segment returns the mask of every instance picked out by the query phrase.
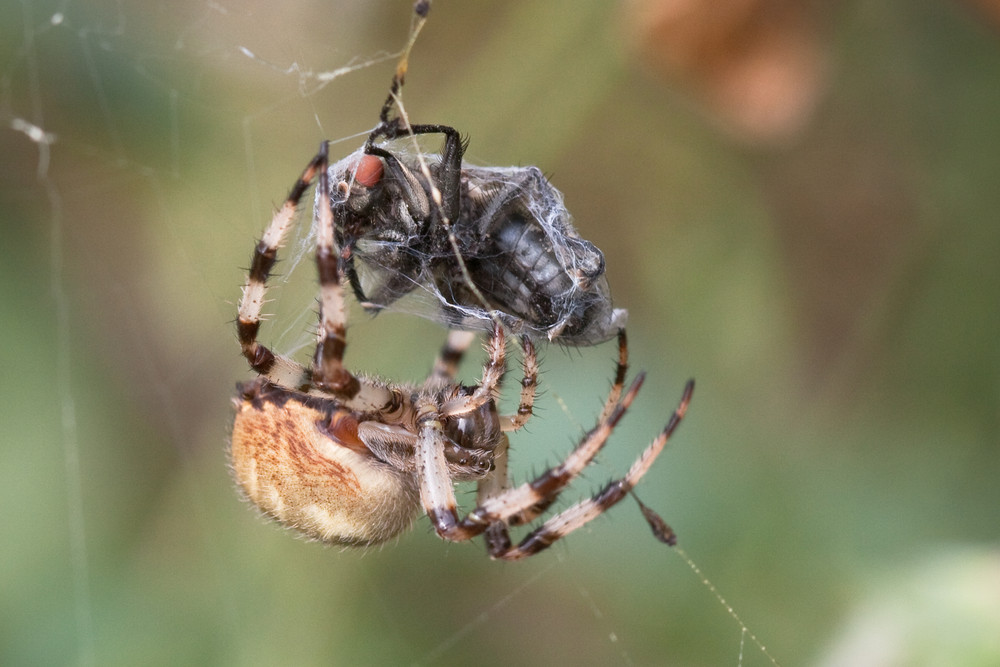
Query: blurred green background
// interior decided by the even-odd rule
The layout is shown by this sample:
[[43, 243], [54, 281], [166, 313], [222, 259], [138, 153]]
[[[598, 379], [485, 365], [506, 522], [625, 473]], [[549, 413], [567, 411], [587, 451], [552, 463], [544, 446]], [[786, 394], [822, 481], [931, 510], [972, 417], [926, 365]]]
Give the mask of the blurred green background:
[[[617, 305], [629, 308], [633, 368], [648, 371], [646, 387], [603, 455], [567, 498], [581, 497], [623, 471], [665, 421], [689, 376], [699, 383], [689, 415], [639, 491], [677, 530], [682, 547], [782, 665], [997, 664], [1000, 659], [1000, 307], [1000, 33], [968, 6], [943, 0], [841, 2], [816, 14], [815, 48], [822, 54], [815, 105], [799, 126], [775, 137], [737, 131], [698, 89], [698, 75], [667, 77], [634, 42], [637, 2], [463, 3], [439, 0], [414, 51], [404, 99], [413, 120], [451, 124], [472, 138], [468, 158], [483, 164], [538, 164], [564, 192], [582, 234], [604, 250]], [[361, 134], [374, 124], [395, 60], [358, 68], [320, 87], [316, 73], [363, 63], [400, 48], [406, 36], [410, 2], [25, 2], [0, 4], [0, 208], [3, 226], [0, 493], [0, 664], [614, 664], [663, 665], [771, 664], [678, 554], [655, 542], [631, 500], [536, 558], [515, 565], [489, 562], [481, 543], [454, 545], [437, 540], [425, 519], [396, 543], [365, 552], [323, 548], [261, 520], [238, 498], [224, 457], [234, 383], [249, 377], [230, 326], [252, 243], [321, 139]], [[545, 349], [539, 414], [513, 442], [513, 473], [520, 481], [562, 456], [596, 414], [612, 373], [613, 345], [581, 350]], [[348, 354], [350, 366], [404, 380], [423, 377], [443, 336], [435, 324], [392, 313], [373, 320], [354, 312]], [[307, 342], [313, 304], [309, 257], [276, 290], [264, 339], [287, 351]], [[56, 135], [48, 151], [29, 140], [23, 120]], [[346, 155], [362, 141], [354, 137], [332, 149]]]

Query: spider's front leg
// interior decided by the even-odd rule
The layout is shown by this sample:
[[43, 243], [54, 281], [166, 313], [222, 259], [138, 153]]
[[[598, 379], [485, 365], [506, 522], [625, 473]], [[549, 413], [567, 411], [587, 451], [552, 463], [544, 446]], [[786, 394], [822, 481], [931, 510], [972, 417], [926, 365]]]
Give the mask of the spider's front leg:
[[360, 382], [343, 366], [343, 357], [346, 346], [346, 310], [342, 287], [343, 272], [340, 257], [334, 244], [332, 204], [330, 194], [328, 169], [325, 160], [319, 175], [320, 198], [319, 213], [319, 225], [316, 252], [316, 260], [320, 289], [319, 325], [317, 346], [312, 366], [313, 384], [317, 387], [338, 396], [354, 397], [360, 389]]
[[417, 406], [419, 434], [415, 449], [415, 458], [421, 501], [430, 520], [439, 537], [451, 541], [464, 541], [472, 539], [486, 530], [489, 524], [475, 525], [463, 525], [459, 519], [452, 479], [449, 474], [445, 452], [447, 437], [444, 424], [433, 401], [419, 401]]
[[276, 385], [288, 388], [306, 387], [309, 382], [308, 373], [298, 364], [285, 356], [275, 353], [257, 340], [262, 318], [261, 312], [265, 299], [268, 278], [277, 260], [277, 253], [294, 221], [297, 205], [319, 171], [324, 170], [328, 158], [325, 142], [295, 183], [281, 208], [275, 212], [271, 221], [254, 249], [250, 267], [238, 306], [236, 329], [242, 352], [252, 369]]
[[390, 389], [367, 382], [361, 382], [342, 364], [346, 345], [346, 309], [343, 286], [345, 279], [342, 256], [335, 242], [332, 200], [327, 162], [327, 142], [321, 145], [320, 153], [318, 221], [316, 259], [320, 291], [319, 323], [316, 349], [311, 368], [311, 386], [325, 394], [331, 395], [347, 406], [362, 412], [378, 412], [384, 415], [396, 412], [402, 404], [402, 398]]

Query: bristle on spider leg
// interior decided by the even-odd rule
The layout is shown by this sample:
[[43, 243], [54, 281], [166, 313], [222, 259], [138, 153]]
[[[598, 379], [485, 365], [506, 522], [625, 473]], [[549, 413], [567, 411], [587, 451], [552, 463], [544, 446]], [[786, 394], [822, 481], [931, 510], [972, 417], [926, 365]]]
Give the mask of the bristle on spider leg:
[[506, 339], [502, 325], [495, 324], [491, 334], [487, 339], [484, 345], [487, 355], [487, 360], [484, 364], [481, 381], [472, 394], [451, 400], [444, 404], [441, 409], [441, 415], [448, 417], [452, 417], [472, 412], [491, 400], [498, 398], [499, 385], [506, 370]]

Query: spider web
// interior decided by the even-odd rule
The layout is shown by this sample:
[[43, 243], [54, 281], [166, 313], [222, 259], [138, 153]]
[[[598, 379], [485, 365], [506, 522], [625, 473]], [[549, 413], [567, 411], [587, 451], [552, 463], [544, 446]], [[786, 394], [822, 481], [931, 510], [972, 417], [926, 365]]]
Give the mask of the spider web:
[[[397, 544], [362, 554], [308, 546], [257, 520], [238, 502], [223, 461], [233, 382], [248, 377], [229, 328], [251, 244], [321, 139], [333, 136], [332, 152], [354, 150], [373, 123], [407, 25], [408, 3], [176, 3], [25, 2], [3, 8], [4, 52], [0, 105], [8, 163], [2, 192], [21, 248], [8, 265], [24, 356], [6, 362], [12, 375], [27, 378], [18, 391], [12, 436], [23, 443], [3, 468], [34, 472], [4, 485], [35, 520], [15, 524], [6, 557], [25, 580], [4, 592], [0, 663], [129, 663], [151, 654], [175, 662], [372, 662], [522, 664], [565, 661], [629, 664], [727, 662], [770, 665], [770, 656], [749, 648], [748, 628], [686, 572], [694, 563], [653, 541], [634, 506], [622, 505], [541, 557], [513, 566], [490, 563], [477, 545], [446, 545], [431, 535], [425, 521]], [[597, 412], [613, 368], [613, 345], [571, 352], [555, 348], [542, 352], [546, 394], [526, 437], [513, 442], [513, 471], [519, 481], [561, 457]], [[454, 105], [463, 109], [453, 124], [485, 135], [472, 154], [490, 155], [511, 131], [500, 113], [455, 104], [493, 86], [483, 69], [470, 80], [459, 81], [433, 64], [447, 57], [443, 43], [460, 52], [484, 38], [480, 67], [501, 52], [503, 38], [458, 32], [441, 4], [414, 53], [406, 96], [410, 112], [436, 121]], [[431, 323], [389, 312], [371, 320], [355, 310], [351, 319], [349, 364], [395, 378], [416, 379], [425, 373], [444, 333]], [[314, 285], [307, 220], [286, 249], [271, 294], [273, 319], [263, 335], [281, 351], [294, 353], [312, 344]], [[566, 495], [572, 502], [624, 470], [667, 418], [668, 397], [636, 408], [597, 466]], [[566, 51], [601, 26], [607, 10], [589, 5], [560, 18], [567, 35], [543, 46]], [[642, 497], [662, 510], [674, 502], [686, 460], [665, 484], [674, 450], [666, 452]], [[678, 396], [684, 375], [651, 358], [648, 396]], [[523, 133], [550, 154], [580, 138], [579, 128], [546, 133], [527, 123]], [[616, 72], [606, 64], [586, 74], [588, 87], [601, 89]], [[507, 8], [503, 23], [510, 29], [525, 19], [524, 10]], [[495, 85], [509, 88], [521, 79], [517, 72], [498, 72]], [[501, 164], [532, 159], [498, 150]], [[477, 377], [475, 354], [462, 371], [469, 381]], [[608, 56], [595, 47], [580, 56], [595, 61]]]

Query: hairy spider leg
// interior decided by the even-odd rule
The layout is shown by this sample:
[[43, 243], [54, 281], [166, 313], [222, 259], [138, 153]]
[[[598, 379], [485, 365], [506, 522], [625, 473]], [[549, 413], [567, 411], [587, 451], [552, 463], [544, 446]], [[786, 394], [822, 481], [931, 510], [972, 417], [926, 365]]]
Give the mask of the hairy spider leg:
[[[502, 438], [494, 450], [493, 461], [493, 471], [488, 477], [480, 481], [477, 486], [477, 506], [489, 499], [503, 493], [510, 488], [510, 479], [508, 469], [509, 440], [506, 433], [522, 429], [533, 414], [533, 408], [537, 390], [539, 366], [535, 347], [528, 336], [522, 335], [521, 342], [523, 371], [519, 404], [515, 415], [500, 415], [499, 419], [502, 432]], [[509, 520], [491, 522], [484, 532], [484, 538], [490, 553], [502, 545], [509, 545], [510, 541], [508, 528]]]
[[608, 396], [598, 420], [602, 421], [608, 417], [620, 399], [624, 386], [628, 368], [628, 356], [627, 337], [625, 329], [622, 328], [618, 330], [617, 338], [618, 346], [618, 358], [616, 364], [615, 378]]
[[[482, 396], [496, 395], [504, 370], [505, 363], [504, 358], [506, 345], [502, 330], [497, 326], [486, 343], [488, 360], [484, 363], [483, 379], [471, 396], [457, 398], [437, 408], [440, 416], [456, 416], [470, 412], [482, 406], [489, 398], [482, 400]], [[429, 395], [446, 388], [454, 383], [460, 363], [475, 337], [473, 332], [453, 330], [449, 334], [423, 387], [424, 393]], [[535, 390], [538, 374], [538, 363], [534, 347], [530, 341], [525, 338], [521, 341], [524, 351], [522, 362], [523, 366], [522, 386], [519, 406], [516, 415], [498, 415], [501, 431], [508, 432], [521, 428], [532, 414]], [[502, 442], [490, 454], [491, 461], [494, 456], [502, 458], [502, 470], [496, 465], [488, 479], [501, 478], [500, 488], [506, 488], [506, 458], [507, 440], [504, 435]], [[446, 440], [445, 447], [446, 459], [452, 464], [462, 458], [478, 455], [476, 451], [465, 449]], [[395, 435], [412, 450], [418, 436], [400, 433]], [[447, 405], [452, 405], [458, 410], [454, 413], [447, 413]]]
[[485, 344], [487, 359], [483, 367], [481, 380], [471, 395], [455, 397], [443, 404], [437, 412], [442, 417], [455, 417], [470, 413], [491, 401], [495, 401], [499, 396], [499, 386], [506, 369], [506, 340], [503, 327], [499, 325], [494, 325], [491, 335], [487, 337]]
[[[522, 353], [524, 373], [521, 382], [520, 401], [515, 415], [500, 415], [501, 429], [506, 432], [520, 430], [532, 416], [537, 387], [539, 368], [536, 350], [529, 337], [521, 335], [520, 342]], [[460, 363], [475, 337], [475, 333], [461, 330], [451, 330], [436, 359], [431, 372], [423, 384], [425, 389], [445, 386], [455, 381]], [[447, 412], [447, 407], [444, 414], [458, 414]]]
[[319, 176], [319, 205], [316, 253], [316, 261], [320, 291], [320, 297], [318, 339], [312, 367], [313, 384], [338, 396], [353, 397], [360, 389], [360, 382], [343, 366], [343, 357], [346, 347], [346, 312], [342, 284], [341, 258], [334, 243], [334, 224], [327, 166], [327, 145], [325, 141], [321, 148], [322, 161]]
[[[277, 260], [277, 253], [294, 221], [298, 204], [318, 173], [325, 178], [328, 159], [328, 143], [324, 141], [291, 189], [284, 203], [276, 212], [255, 248], [238, 307], [237, 334], [243, 354], [252, 369], [274, 385], [288, 389], [330, 397], [331, 390], [314, 382], [316, 368], [309, 369], [289, 358], [274, 352], [257, 340], [262, 318], [261, 312], [265, 299], [268, 279]], [[334, 394], [343, 407], [366, 412], [388, 412], [396, 409], [400, 398], [387, 388], [358, 380], [343, 368], [344, 336], [337, 340], [337, 333], [345, 328], [345, 311], [336, 307], [337, 293], [343, 291], [339, 284], [332, 288], [323, 278], [332, 271], [329, 256], [332, 240], [322, 252], [320, 246], [325, 244], [320, 241], [317, 250], [321, 287], [321, 321], [318, 357], [331, 359], [334, 369], [339, 362], [346, 379], [345, 389]], [[329, 384], [329, 370], [320, 367], [320, 381]], [[332, 228], [332, 219], [325, 222], [321, 206], [320, 227]], [[332, 267], [333, 274], [340, 275], [335, 261]], [[329, 199], [328, 184], [325, 195]]]
[[[494, 451], [492, 473], [477, 484], [477, 505], [481, 505], [489, 499], [505, 493], [510, 487], [509, 466], [509, 440], [506, 433], [502, 433], [501, 439]], [[505, 520], [496, 520], [484, 529], [483, 536], [489, 553], [499, 548], [508, 547], [511, 542], [508, 529], [509, 521]]]
[[[686, 413], [694, 388], [694, 381], [690, 380], [687, 384], [680, 403], [663, 429], [653, 441], [642, 453], [623, 478], [609, 482], [603, 489], [590, 498], [580, 502], [549, 519], [529, 534], [515, 547], [506, 546], [501, 543], [486, 541], [491, 558], [503, 560], [519, 560], [542, 551], [559, 539], [578, 529], [605, 512], [626, 497], [648, 471], [667, 443], [670, 437]], [[669, 544], [677, 541], [669, 527], [660, 519], [662, 527], [651, 522], [655, 533], [658, 529], [663, 531], [662, 536], [658, 533], [658, 538]], [[649, 522], [649, 514], [644, 510], [644, 514]]]
[[475, 332], [460, 330], [450, 330], [446, 339], [434, 363], [431, 373], [425, 381], [425, 387], [438, 386], [444, 386], [455, 381], [461, 361], [475, 338]]
[[397, 98], [398, 93], [405, 81], [405, 77], [408, 70], [408, 59], [414, 44], [427, 19], [431, 5], [430, 0], [418, 0], [414, 4], [408, 40], [399, 60], [390, 87], [390, 91], [380, 111], [380, 118], [383, 123], [388, 122], [388, 116]]
[[529, 510], [535, 505], [557, 495], [587, 467], [607, 441], [608, 437], [634, 398], [642, 382], [640, 375], [608, 419], [600, 423], [585, 436], [562, 464], [548, 470], [536, 479], [487, 499], [463, 518], [459, 520], [454, 491], [449, 479], [442, 477], [437, 458], [443, 459], [440, 443], [444, 437], [444, 427], [432, 410], [421, 410], [421, 406], [417, 406], [419, 433], [416, 452], [421, 499], [435, 529], [441, 538], [453, 541], [469, 540], [480, 534], [492, 524], [506, 521], [510, 517]]
[[[534, 520], [548, 509], [560, 495], [560, 488], [546, 498], [541, 498], [529, 507], [491, 523], [483, 533], [489, 553], [499, 553], [511, 547], [508, 527], [526, 524]], [[513, 416], [500, 416], [501, 427], [505, 432], [520, 429], [531, 415], [536, 391], [538, 367], [534, 346], [525, 335], [521, 340], [524, 351], [524, 372], [521, 399], [517, 414]], [[480, 507], [490, 499], [509, 491], [510, 485], [507, 465], [509, 442], [505, 436], [494, 452], [494, 470], [490, 476], [480, 482], [477, 488], [477, 503]], [[608, 420], [612, 412], [619, 403], [624, 387], [628, 365], [628, 353], [626, 332], [622, 328], [618, 335], [618, 356], [614, 381], [608, 395], [598, 423]]]
[[[549, 519], [530, 533], [516, 546], [512, 546], [507, 529], [512, 519], [531, 519], [541, 514], [566, 487], [592, 462], [636, 396], [644, 376], [640, 375], [605, 419], [587, 434], [562, 464], [550, 469], [534, 480], [512, 489], [504, 489], [506, 474], [502, 476], [507, 447], [502, 446], [498, 452], [501, 466], [480, 488], [477, 506], [463, 519], [459, 519], [451, 481], [444, 472], [446, 462], [440, 444], [445, 438], [442, 424], [432, 402], [428, 400], [416, 405], [419, 430], [415, 453], [422, 501], [436, 531], [444, 540], [464, 541], [486, 532], [486, 544], [492, 559], [517, 560], [536, 554], [606, 511], [626, 497], [651, 467], [685, 414], [694, 389], [694, 381], [689, 381], [679, 404], [662, 431], [642, 453], [623, 478], [610, 482], [598, 493]], [[620, 352], [619, 368], [623, 368], [624, 353]], [[617, 383], [611, 390], [610, 399], [617, 390]]]
[[261, 320], [261, 312], [265, 299], [268, 279], [277, 259], [277, 252], [293, 223], [299, 201], [326, 160], [322, 149], [309, 163], [291, 189], [284, 203], [276, 212], [255, 248], [238, 307], [237, 334], [243, 354], [252, 369], [276, 385], [296, 389], [308, 387], [311, 381], [309, 374], [301, 365], [286, 357], [273, 352], [257, 341]]
[[521, 345], [523, 360], [524, 372], [521, 382], [520, 400], [516, 413], [510, 416], [500, 415], [501, 429], [506, 432], [520, 430], [527, 422], [533, 414], [534, 402], [536, 397], [539, 367], [536, 350], [531, 340], [524, 334], [521, 338]]
[[507, 521], [512, 516], [529, 510], [535, 505], [562, 491], [590, 463], [606, 442], [613, 429], [633, 400], [643, 380], [643, 376], [639, 376], [611, 415], [586, 434], [562, 464], [545, 472], [537, 479], [488, 499], [474, 509], [463, 519], [459, 520], [453, 488], [445, 473], [441, 443], [445, 438], [444, 427], [433, 403], [427, 400], [415, 406], [417, 413], [418, 437], [416, 450], [417, 470], [425, 509], [438, 534], [444, 539], [458, 541], [470, 539], [483, 532], [491, 523]]
[[[620, 329], [618, 335], [618, 355], [614, 379], [597, 422], [599, 424], [609, 419], [613, 411], [618, 405], [625, 387], [625, 383], [628, 366], [628, 356], [627, 339], [625, 329]], [[556, 493], [540, 500], [528, 508], [507, 518], [506, 523], [512, 526], [524, 525], [534, 520], [546, 511], [558, 498], [560, 494]]]

